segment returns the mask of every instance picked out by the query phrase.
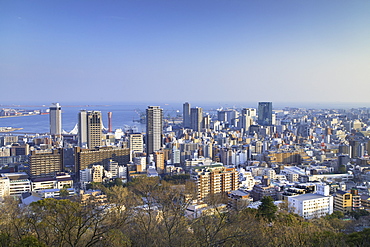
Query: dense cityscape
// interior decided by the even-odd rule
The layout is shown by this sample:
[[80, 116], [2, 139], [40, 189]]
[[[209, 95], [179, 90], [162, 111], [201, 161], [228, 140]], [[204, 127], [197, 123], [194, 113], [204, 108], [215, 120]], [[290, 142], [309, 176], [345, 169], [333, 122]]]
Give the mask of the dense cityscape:
[[[132, 130], [112, 129], [112, 113], [108, 112], [108, 128], [103, 127], [101, 111], [81, 110], [78, 114], [78, 126], [69, 133], [62, 130], [62, 105], [54, 102], [48, 109], [50, 129], [50, 134], [16, 134], [8, 125], [0, 136], [0, 195], [3, 209], [11, 212], [1, 218], [1, 241], [7, 245], [14, 245], [30, 241], [39, 246], [192, 246], [218, 246], [222, 245], [265, 246], [366, 246], [369, 237], [370, 183], [370, 135], [369, 108], [335, 109], [273, 108], [273, 102], [259, 102], [256, 108], [221, 108], [211, 113], [185, 102], [181, 113], [175, 117], [165, 116], [161, 106], [148, 106], [143, 121], [147, 130], [142, 133]], [[75, 233], [78, 229], [84, 232], [80, 236], [60, 235], [56, 240], [41, 231], [47, 230], [41, 221], [54, 231], [62, 231], [57, 226], [48, 224], [73, 224], [64, 222], [65, 214], [78, 208], [82, 221], [94, 215], [94, 219], [79, 226], [72, 226], [69, 230]], [[17, 223], [8, 218], [13, 214], [26, 215]], [[288, 240], [286, 234], [293, 230], [297, 235]], [[30, 212], [41, 214], [37, 220], [31, 217]], [[277, 236], [270, 235], [265, 230], [270, 227]], [[313, 232], [305, 232], [303, 224], [311, 228]], [[253, 236], [253, 231], [261, 232], [261, 238]], [[23, 229], [11, 230], [16, 225]], [[280, 231], [283, 224], [287, 232]], [[143, 239], [137, 239], [138, 234], [142, 235]]]

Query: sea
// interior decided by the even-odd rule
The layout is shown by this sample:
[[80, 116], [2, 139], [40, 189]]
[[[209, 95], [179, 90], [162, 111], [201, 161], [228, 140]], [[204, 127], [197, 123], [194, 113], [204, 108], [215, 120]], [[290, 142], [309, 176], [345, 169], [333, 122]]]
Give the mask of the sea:
[[[160, 106], [163, 110], [164, 117], [171, 117], [182, 116], [182, 106], [184, 102], [179, 103], [118, 103], [104, 104], [100, 103], [92, 104], [70, 103], [60, 103], [62, 110], [62, 129], [67, 132], [72, 131], [78, 122], [78, 113], [82, 110], [101, 111], [103, 120], [104, 127], [108, 129], [108, 112], [112, 112], [112, 130], [119, 129], [125, 130], [132, 129], [138, 132], [145, 132], [145, 124], [139, 122], [141, 116], [145, 114], [146, 108], [150, 105]], [[23, 129], [11, 132], [13, 134], [19, 134], [28, 133], [33, 134], [37, 133], [42, 134], [46, 134], [50, 131], [49, 122], [49, 114], [43, 115], [36, 115], [0, 118], [0, 127], [6, 127], [21, 128]], [[282, 109], [285, 107], [297, 107], [319, 109], [328, 108], [332, 109], [347, 108], [370, 107], [370, 103], [358, 103], [354, 104], [346, 103], [292, 103], [273, 103], [273, 109]], [[239, 109], [246, 107], [257, 108], [258, 102], [225, 103], [217, 102], [208, 103], [202, 102], [195, 103], [191, 102], [191, 107], [199, 106], [203, 108], [203, 111], [208, 113], [213, 116], [217, 113], [217, 109], [226, 109], [230, 108]], [[27, 104], [23, 103], [18, 105], [14, 104], [1, 104], [0, 109], [5, 108], [32, 110], [39, 110], [45, 113], [52, 103], [38, 104]]]

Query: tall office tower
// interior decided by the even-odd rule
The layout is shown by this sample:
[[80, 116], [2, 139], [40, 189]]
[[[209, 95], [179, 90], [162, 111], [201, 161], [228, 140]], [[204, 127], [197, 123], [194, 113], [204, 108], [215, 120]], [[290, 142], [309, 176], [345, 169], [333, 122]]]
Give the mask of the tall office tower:
[[49, 109], [50, 110], [49, 114], [50, 126], [50, 135], [54, 136], [55, 137], [60, 137], [62, 132], [62, 126], [61, 109], [61, 105], [60, 107], [59, 103], [52, 103], [52, 104]]
[[272, 124], [272, 102], [259, 102], [258, 107], [258, 124], [265, 126], [273, 125]]
[[156, 151], [160, 150], [162, 146], [162, 142], [163, 122], [163, 109], [162, 109], [158, 106], [148, 106], [147, 110], [146, 111], [146, 117], [147, 121], [146, 126], [146, 147], [147, 155], [153, 154]]
[[253, 122], [253, 116], [255, 116], [255, 109], [247, 108], [243, 108], [242, 111], [242, 113], [240, 117], [240, 127], [244, 129], [246, 131], [248, 131], [251, 124], [252, 126]]
[[203, 113], [202, 108], [198, 107], [194, 108], [191, 108], [190, 114], [191, 124], [191, 128], [195, 131], [201, 131], [202, 127]]
[[102, 144], [102, 121], [101, 112], [99, 111], [91, 111], [81, 110], [79, 114], [78, 133], [78, 138], [79, 146], [83, 148], [87, 148], [89, 149], [103, 145]]
[[108, 112], [108, 132], [111, 133], [112, 133], [112, 112]]
[[189, 128], [191, 127], [190, 112], [190, 104], [187, 102], [186, 101], [183, 105], [183, 127], [185, 128]]

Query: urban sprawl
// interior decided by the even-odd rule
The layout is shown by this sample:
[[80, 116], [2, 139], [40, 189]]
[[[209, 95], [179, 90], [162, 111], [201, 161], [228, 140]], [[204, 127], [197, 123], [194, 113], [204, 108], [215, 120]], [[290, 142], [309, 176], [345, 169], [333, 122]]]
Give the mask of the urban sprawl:
[[[87, 198], [101, 205], [111, 205], [107, 188], [117, 187], [126, 188], [131, 184], [155, 181], [159, 185], [168, 183], [179, 192], [172, 203], [178, 205], [179, 201], [186, 202], [181, 215], [190, 220], [222, 212], [260, 210], [269, 203], [276, 207], [277, 212], [284, 209], [305, 221], [326, 217], [335, 214], [348, 221], [354, 219], [355, 211], [365, 215], [370, 208], [370, 158], [370, 108], [342, 109], [315, 109], [293, 108], [273, 109], [273, 102], [259, 102], [256, 108], [228, 109], [219, 109], [213, 114], [185, 102], [180, 117], [175, 120], [167, 119], [160, 106], [148, 106], [146, 110], [146, 133], [138, 133], [132, 130], [112, 129], [112, 113], [108, 113], [108, 128], [103, 127], [101, 111], [81, 110], [78, 114], [78, 128], [72, 133], [62, 132], [62, 105], [54, 102], [49, 109], [50, 131], [48, 135], [19, 134], [8, 132], [0, 134], [0, 197], [4, 204], [11, 197], [23, 208], [50, 198], [73, 201], [77, 198]], [[155, 198], [151, 207], [147, 206], [152, 202], [143, 199], [140, 205], [136, 204], [132, 212], [143, 211], [146, 215], [151, 209], [163, 221], [165, 207]], [[209, 244], [198, 242], [199, 246], [226, 246], [226, 242]], [[128, 210], [129, 205], [122, 201], [122, 211]], [[363, 223], [358, 232], [370, 226]], [[187, 227], [193, 234], [195, 228]]]

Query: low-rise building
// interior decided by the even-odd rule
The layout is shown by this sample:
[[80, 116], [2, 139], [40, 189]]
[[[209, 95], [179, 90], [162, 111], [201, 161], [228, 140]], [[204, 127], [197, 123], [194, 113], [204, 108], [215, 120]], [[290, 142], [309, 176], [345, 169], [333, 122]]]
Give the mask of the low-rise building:
[[344, 213], [347, 213], [352, 211], [352, 195], [351, 193], [346, 191], [338, 190], [334, 195], [334, 210], [336, 211], [340, 211]]
[[291, 207], [294, 212], [295, 213], [307, 219], [317, 218], [333, 213], [333, 197], [329, 195], [329, 190], [330, 192], [329, 186], [325, 185], [318, 185], [317, 193], [313, 194], [314, 193], [300, 194], [302, 195], [292, 196], [288, 197], [288, 201], [289, 207]]

